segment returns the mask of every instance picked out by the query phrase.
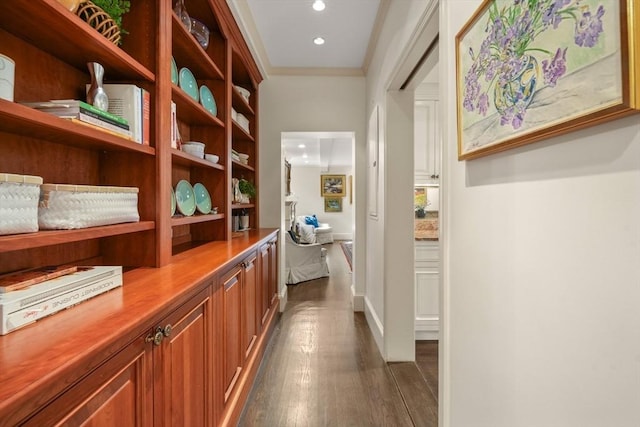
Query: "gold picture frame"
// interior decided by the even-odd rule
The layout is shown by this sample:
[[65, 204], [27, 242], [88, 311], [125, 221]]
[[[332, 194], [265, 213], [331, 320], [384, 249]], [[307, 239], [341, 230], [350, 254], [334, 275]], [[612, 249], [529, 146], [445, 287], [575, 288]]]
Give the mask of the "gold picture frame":
[[337, 196], [344, 197], [346, 194], [346, 175], [321, 175], [321, 197], [333, 196], [333, 197]]
[[456, 36], [456, 65], [458, 160], [467, 160], [506, 150], [632, 114], [640, 111], [640, 0], [568, 0], [559, 7], [552, 1], [485, 0]]
[[327, 212], [342, 212], [342, 197], [330, 196], [324, 198], [324, 211]]

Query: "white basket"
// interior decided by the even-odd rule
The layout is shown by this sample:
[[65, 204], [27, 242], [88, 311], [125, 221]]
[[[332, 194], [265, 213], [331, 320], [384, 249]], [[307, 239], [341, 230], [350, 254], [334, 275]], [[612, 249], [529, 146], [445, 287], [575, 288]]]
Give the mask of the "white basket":
[[138, 199], [138, 188], [132, 187], [120, 187], [50, 184], [42, 184], [41, 189], [38, 216], [38, 222], [41, 229], [76, 229], [139, 221], [139, 216], [137, 207]]
[[38, 202], [40, 191], [40, 185], [43, 181], [42, 177], [36, 176], [23, 175], [0, 173], [0, 235], [34, 232], [38, 231]]

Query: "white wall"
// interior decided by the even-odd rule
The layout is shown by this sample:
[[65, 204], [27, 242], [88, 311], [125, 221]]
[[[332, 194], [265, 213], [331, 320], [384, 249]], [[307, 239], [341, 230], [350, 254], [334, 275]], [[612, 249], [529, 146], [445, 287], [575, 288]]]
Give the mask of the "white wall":
[[458, 162], [456, 153], [454, 37], [481, 0], [449, 0], [441, 2], [440, 66], [444, 148], [444, 206], [441, 212], [444, 229], [444, 338], [445, 342], [444, 379], [442, 425], [489, 427], [634, 427], [640, 425], [640, 182], [640, 119], [637, 115], [472, 161]]
[[428, 14], [428, 10], [433, 8], [432, 2], [421, 0], [390, 1], [387, 17], [382, 27], [375, 52], [367, 74], [367, 118], [379, 105], [381, 125], [379, 171], [380, 175], [378, 217], [366, 217], [367, 243], [368, 252], [366, 256], [367, 282], [365, 301], [365, 314], [381, 353], [386, 360], [415, 360], [414, 325], [414, 296], [413, 201], [413, 93], [403, 92], [387, 93], [402, 61], [410, 50], [409, 41], [414, 35], [415, 28]]
[[335, 240], [351, 240], [353, 237], [354, 221], [353, 223], [354, 211], [354, 205], [349, 203], [349, 192], [348, 187], [346, 196], [342, 198], [342, 212], [324, 212], [324, 199], [321, 195], [320, 190], [320, 178], [322, 174], [345, 175], [348, 182], [348, 177], [353, 174], [352, 168], [342, 167], [334, 167], [327, 171], [319, 167], [292, 166], [292, 172], [291, 189], [294, 194], [297, 201], [296, 210], [296, 215], [308, 215], [315, 214], [318, 218], [319, 222], [327, 223], [332, 227]]
[[[364, 224], [365, 201], [366, 191], [364, 173], [366, 169], [365, 158], [365, 78], [358, 77], [271, 76], [260, 83], [260, 127], [259, 131], [260, 149], [259, 157], [260, 163], [259, 177], [261, 186], [260, 196], [260, 222], [262, 227], [284, 227], [284, 205], [281, 201], [284, 197], [284, 171], [278, 174], [273, 171], [284, 163], [281, 145], [281, 132], [341, 131], [355, 132], [355, 142], [354, 165], [356, 173], [354, 177], [355, 190], [354, 205], [356, 212], [356, 223]], [[365, 287], [364, 264], [365, 231], [363, 226], [354, 232], [354, 266], [353, 281], [354, 307], [362, 309], [362, 303]], [[282, 244], [280, 262], [280, 277], [283, 279], [284, 253]], [[286, 287], [283, 281], [280, 285], [280, 294], [286, 299]]]

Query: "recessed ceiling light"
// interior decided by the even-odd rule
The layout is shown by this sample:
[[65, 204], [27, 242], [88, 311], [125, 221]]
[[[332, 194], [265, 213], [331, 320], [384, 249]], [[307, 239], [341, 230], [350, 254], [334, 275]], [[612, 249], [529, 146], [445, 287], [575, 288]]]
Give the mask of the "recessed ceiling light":
[[302, 156], [303, 158], [307, 158], [308, 156], [305, 152]]
[[312, 5], [313, 9], [317, 11], [321, 11], [325, 9], [325, 5], [324, 1], [320, 0], [315, 0], [313, 4]]
[[306, 145], [304, 144], [300, 144], [299, 143], [298, 148], [306, 148]]
[[325, 39], [321, 37], [317, 37], [312, 41], [317, 45], [321, 45], [325, 43]]

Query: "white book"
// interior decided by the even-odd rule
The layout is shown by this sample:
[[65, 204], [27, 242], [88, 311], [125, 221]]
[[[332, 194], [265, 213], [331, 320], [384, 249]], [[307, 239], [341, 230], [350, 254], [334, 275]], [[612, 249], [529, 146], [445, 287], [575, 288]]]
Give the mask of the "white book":
[[2, 323], [0, 326], [0, 335], [4, 335], [38, 320], [73, 306], [117, 287], [122, 286], [122, 276], [120, 275], [87, 284], [64, 294], [56, 296], [18, 311], [14, 312], [2, 317]]
[[142, 143], [143, 139], [143, 130], [142, 89], [132, 84], [102, 84], [109, 100], [109, 105], [108, 112], [123, 118], [129, 122], [132, 138], [135, 142]]
[[173, 148], [177, 149], [178, 147], [177, 143], [178, 139], [177, 134], [177, 123], [176, 106], [175, 102], [171, 101], [171, 148]]
[[95, 281], [122, 275], [122, 266], [96, 266], [94, 267], [78, 267], [78, 271], [74, 273], [62, 276], [52, 279], [18, 290], [0, 294], [0, 314], [10, 313], [21, 309], [54, 296], [61, 294]]

